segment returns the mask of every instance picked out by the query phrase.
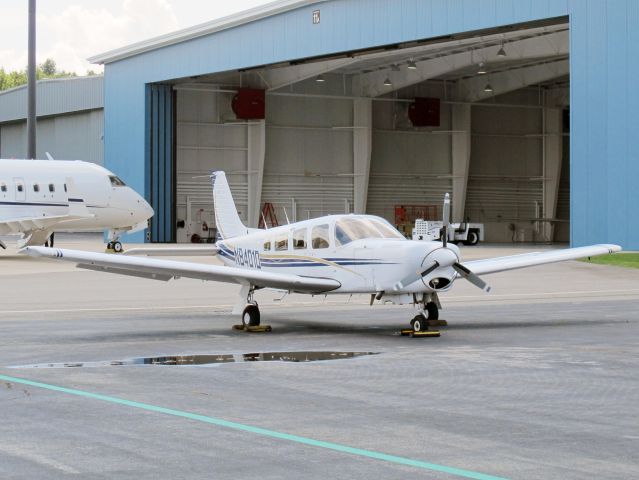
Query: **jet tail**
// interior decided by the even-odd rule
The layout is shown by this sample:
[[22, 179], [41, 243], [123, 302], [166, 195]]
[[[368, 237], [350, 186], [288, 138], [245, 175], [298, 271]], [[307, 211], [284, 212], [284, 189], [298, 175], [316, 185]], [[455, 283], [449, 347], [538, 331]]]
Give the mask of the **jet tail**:
[[241, 221], [236, 208], [224, 171], [211, 172], [211, 177], [213, 192], [214, 211], [218, 233], [223, 239], [247, 235], [248, 231], [247, 227]]

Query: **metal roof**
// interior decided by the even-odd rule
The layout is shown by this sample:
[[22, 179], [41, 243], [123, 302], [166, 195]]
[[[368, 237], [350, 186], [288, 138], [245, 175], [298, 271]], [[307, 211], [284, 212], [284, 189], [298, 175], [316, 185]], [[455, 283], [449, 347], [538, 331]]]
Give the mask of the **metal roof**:
[[[36, 111], [37, 116], [47, 116], [103, 108], [104, 104], [103, 85], [103, 75], [62, 78], [41, 80], [37, 82], [36, 89], [37, 106]], [[27, 85], [18, 87], [0, 92], [0, 122], [6, 122], [22, 120], [26, 118], [27, 102]]]
[[184, 42], [189, 40], [232, 28], [286, 12], [297, 8], [327, 1], [328, 0], [277, 0], [267, 4], [214, 20], [129, 45], [87, 58], [89, 62], [99, 64], [109, 63], [174, 44]]

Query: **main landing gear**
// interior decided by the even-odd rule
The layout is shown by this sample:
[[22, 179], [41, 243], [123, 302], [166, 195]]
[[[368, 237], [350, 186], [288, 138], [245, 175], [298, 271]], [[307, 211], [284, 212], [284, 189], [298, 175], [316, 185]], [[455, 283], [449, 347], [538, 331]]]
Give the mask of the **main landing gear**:
[[[234, 325], [234, 329], [242, 330], [250, 332], [270, 332], [272, 329], [270, 325], [260, 326], [260, 311], [257, 302], [253, 299], [254, 288], [251, 286], [246, 294], [246, 305], [242, 311], [241, 318], [242, 323], [239, 325]], [[244, 293], [244, 288], [241, 293]]]

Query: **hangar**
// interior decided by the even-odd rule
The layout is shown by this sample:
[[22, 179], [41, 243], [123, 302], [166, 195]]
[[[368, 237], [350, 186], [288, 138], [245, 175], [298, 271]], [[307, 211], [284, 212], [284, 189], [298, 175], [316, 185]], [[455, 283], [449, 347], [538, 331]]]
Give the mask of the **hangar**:
[[639, 224], [633, 221], [632, 205], [639, 201], [638, 124], [639, 94], [634, 86], [639, 70], [639, 6], [635, 1], [441, 0], [280, 0], [261, 7], [95, 56], [90, 61], [105, 65], [105, 165], [146, 195], [156, 212], [146, 238], [149, 242], [189, 241], [193, 232], [213, 222], [207, 173], [212, 169], [225, 169], [244, 221], [255, 227], [271, 205], [280, 222], [286, 214], [292, 221], [330, 213], [363, 212], [380, 215], [397, 224], [397, 208], [435, 216], [444, 192], [452, 192], [453, 221], [484, 222], [488, 241], [569, 241], [574, 246], [605, 242], [639, 250]]
[[[39, 80], [36, 85], [37, 99], [37, 133], [36, 158], [45, 159], [47, 151], [56, 159], [81, 160], [103, 165], [103, 75]], [[0, 158], [26, 158], [27, 152], [26, 132], [27, 100], [27, 85], [0, 92]]]

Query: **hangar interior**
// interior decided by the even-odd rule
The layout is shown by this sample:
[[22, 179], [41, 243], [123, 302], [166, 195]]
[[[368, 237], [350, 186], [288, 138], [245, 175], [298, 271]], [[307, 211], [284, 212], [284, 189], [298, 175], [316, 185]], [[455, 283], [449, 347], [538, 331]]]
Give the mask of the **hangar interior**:
[[[333, 213], [357, 212], [379, 215], [397, 225], [396, 208], [401, 206], [417, 215], [439, 220], [444, 192], [452, 192], [452, 222], [483, 222], [487, 241], [569, 242], [569, 44], [568, 19], [561, 18], [323, 57], [304, 59], [243, 70], [208, 74], [150, 85], [147, 94], [147, 141], [160, 160], [149, 176], [159, 189], [170, 184], [170, 192], [156, 192], [167, 208], [150, 230], [151, 241], [191, 241], [195, 233], [201, 238], [215, 235], [202, 224], [215, 225], [208, 174], [212, 170], [225, 170], [243, 221], [257, 227], [266, 204], [272, 204], [278, 224]], [[264, 114], [237, 115], [233, 103], [239, 89], [264, 90]], [[267, 226], [273, 221], [266, 211]]]

